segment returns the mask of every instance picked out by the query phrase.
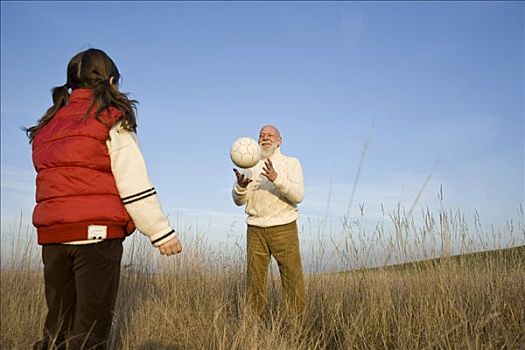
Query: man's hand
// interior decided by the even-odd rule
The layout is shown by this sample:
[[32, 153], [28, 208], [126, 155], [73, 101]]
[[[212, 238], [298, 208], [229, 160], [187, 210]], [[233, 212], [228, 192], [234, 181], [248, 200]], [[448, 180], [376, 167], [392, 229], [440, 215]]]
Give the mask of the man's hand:
[[240, 187], [245, 188], [247, 187], [249, 183], [253, 181], [253, 180], [240, 173], [237, 169], [234, 168], [233, 170], [235, 174], [237, 179], [237, 183]]
[[273, 165], [270, 159], [268, 159], [265, 161], [265, 165], [262, 170], [263, 170], [262, 175], [266, 177], [267, 179], [273, 183], [276, 179], [278, 175], [274, 168], [273, 169]]
[[161, 254], [169, 256], [177, 254], [181, 252], [182, 250], [182, 246], [180, 242], [176, 236], [168, 241], [159, 246], [158, 248]]

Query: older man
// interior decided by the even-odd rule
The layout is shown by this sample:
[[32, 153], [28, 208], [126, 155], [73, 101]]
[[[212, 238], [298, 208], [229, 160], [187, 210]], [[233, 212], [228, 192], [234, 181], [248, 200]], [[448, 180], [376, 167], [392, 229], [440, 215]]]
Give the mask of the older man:
[[248, 215], [247, 222], [247, 254], [248, 304], [256, 313], [261, 314], [267, 302], [267, 294], [266, 287], [268, 266], [272, 255], [278, 263], [280, 273], [283, 293], [287, 307], [294, 313], [299, 314], [303, 312], [305, 307], [305, 297], [303, 277], [296, 220], [298, 216], [297, 204], [303, 200], [304, 191], [302, 167], [298, 159], [282, 155], [280, 148], [282, 140], [279, 130], [271, 125], [266, 125], [259, 132], [259, 143], [261, 147], [262, 158], [257, 165], [242, 172], [234, 168], [236, 179], [232, 193], [235, 204], [239, 206], [245, 205], [245, 211]]

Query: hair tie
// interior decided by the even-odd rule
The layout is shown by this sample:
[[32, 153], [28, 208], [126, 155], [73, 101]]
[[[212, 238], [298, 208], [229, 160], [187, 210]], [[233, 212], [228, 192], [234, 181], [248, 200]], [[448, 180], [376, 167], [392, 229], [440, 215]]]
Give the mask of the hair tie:
[[103, 79], [99, 80], [96, 84], [96, 85], [101, 86], [110, 85], [109, 82], [110, 81], [106, 79]]

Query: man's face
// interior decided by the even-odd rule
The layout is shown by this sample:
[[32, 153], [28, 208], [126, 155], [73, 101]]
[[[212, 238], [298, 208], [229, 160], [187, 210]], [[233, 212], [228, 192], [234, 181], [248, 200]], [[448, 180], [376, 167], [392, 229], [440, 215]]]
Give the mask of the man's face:
[[282, 142], [279, 131], [274, 127], [270, 126], [266, 126], [261, 129], [259, 136], [259, 141], [258, 139], [259, 144], [263, 150], [275, 150]]

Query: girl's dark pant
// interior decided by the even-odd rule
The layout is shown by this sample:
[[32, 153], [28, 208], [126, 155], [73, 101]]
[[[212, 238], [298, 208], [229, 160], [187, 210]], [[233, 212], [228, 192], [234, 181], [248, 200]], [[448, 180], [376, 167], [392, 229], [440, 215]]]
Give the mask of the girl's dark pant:
[[45, 294], [48, 310], [45, 322], [43, 348], [51, 342], [59, 348], [70, 349], [107, 349], [107, 345], [118, 288], [120, 272], [120, 264], [123, 250], [122, 239], [112, 239], [93, 244], [77, 245], [68, 245], [60, 244], [43, 246], [42, 253], [44, 268]]

